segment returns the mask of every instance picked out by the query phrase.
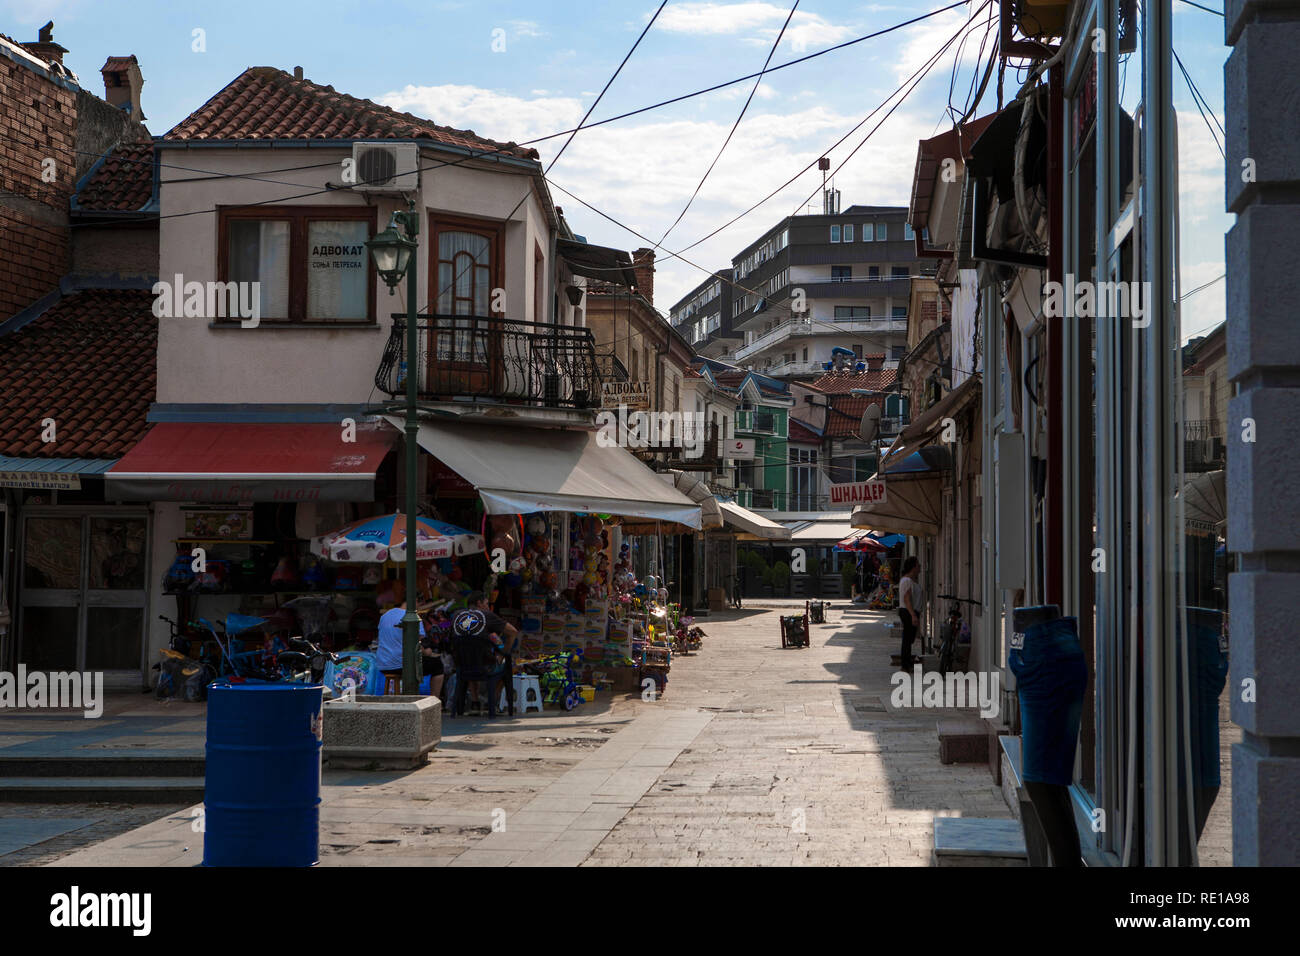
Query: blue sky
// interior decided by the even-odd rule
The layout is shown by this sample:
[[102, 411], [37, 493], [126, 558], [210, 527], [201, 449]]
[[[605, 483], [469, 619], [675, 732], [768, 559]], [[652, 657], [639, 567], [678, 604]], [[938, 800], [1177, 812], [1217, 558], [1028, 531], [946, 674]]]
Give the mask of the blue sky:
[[[136, 54], [145, 77], [143, 107], [152, 133], [162, 134], [250, 65], [302, 66], [308, 79], [497, 139], [523, 140], [575, 126], [657, 7], [651, 2], [276, 2], [181, 3], [0, 0], [0, 31], [25, 42], [53, 18], [55, 39], [70, 50], [66, 62], [93, 90], [106, 55]], [[663, 244], [678, 251], [747, 208], [822, 153], [907, 78], [970, 14], [958, 10], [765, 77], [735, 137], [688, 213]], [[552, 172], [553, 181], [655, 241], [677, 217], [734, 121], [753, 82], [578, 134]], [[788, 2], [670, 2], [593, 114], [598, 119], [759, 70], [789, 10]], [[943, 130], [953, 58], [948, 54], [835, 177], [845, 204], [906, 204], [918, 140]], [[1221, 276], [1224, 258], [1223, 163], [1177, 71], [1175, 105], [1180, 116], [1183, 290]], [[773, 61], [779, 63], [944, 6], [943, 0], [882, 3], [802, 1]], [[1175, 49], [1222, 122], [1223, 19], [1175, 0]], [[760, 232], [798, 208], [820, 183], [815, 169], [745, 219], [685, 254], [707, 271], [720, 267]], [[595, 242], [631, 249], [648, 243], [556, 193], [575, 229]], [[664, 312], [705, 273], [679, 260], [661, 261], [654, 298]], [[1221, 280], [1184, 302], [1184, 335], [1212, 326], [1224, 318]], [[964, 102], [982, 26], [965, 45], [958, 73], [957, 108]], [[879, 116], [831, 154], [837, 167]], [[538, 144], [547, 162], [563, 140]], [[203, 30], [204, 52], [194, 52], [194, 30]], [[1008, 72], [1008, 99], [1018, 85]], [[995, 102], [990, 91], [978, 112]]]

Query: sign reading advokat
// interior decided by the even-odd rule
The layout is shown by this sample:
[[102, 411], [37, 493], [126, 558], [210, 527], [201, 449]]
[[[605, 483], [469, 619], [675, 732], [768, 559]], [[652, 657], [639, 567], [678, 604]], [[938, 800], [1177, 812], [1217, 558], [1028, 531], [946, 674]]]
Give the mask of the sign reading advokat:
[[621, 405], [631, 409], [649, 409], [650, 381], [621, 382], [608, 381], [601, 384], [602, 409], [616, 409]]
[[830, 484], [830, 500], [832, 505], [839, 504], [849, 505], [883, 503], [886, 499], [886, 482], [879, 480], [870, 480], [857, 482]]

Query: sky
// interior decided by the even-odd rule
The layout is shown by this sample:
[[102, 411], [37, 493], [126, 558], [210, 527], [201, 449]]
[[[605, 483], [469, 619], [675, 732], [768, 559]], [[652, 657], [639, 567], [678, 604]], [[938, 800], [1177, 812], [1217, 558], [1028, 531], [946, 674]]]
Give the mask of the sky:
[[[98, 71], [108, 55], [137, 55], [145, 80], [142, 103], [151, 133], [163, 134], [250, 66], [302, 67], [310, 80], [497, 140], [524, 141], [573, 128], [592, 105], [658, 6], [649, 0], [562, 2], [405, 2], [369, 3], [224, 0], [221, 4], [139, 0], [112, 4], [87, 0], [0, 0], [0, 32], [27, 42], [47, 20], [54, 20], [54, 39], [69, 49], [64, 62], [99, 93]], [[661, 243], [654, 302], [662, 312], [781, 218], [806, 209], [821, 190], [816, 158], [829, 154], [843, 205], [907, 205], [918, 141], [952, 127], [949, 94], [957, 58], [953, 109], [963, 112], [986, 19], [983, 13], [957, 56], [957, 43], [882, 123], [887, 106], [836, 149], [827, 150], [917, 71], [979, 6], [977, 2], [763, 77], [730, 143], [680, 222], [663, 238], [690, 198], [755, 86], [753, 80], [576, 134], [550, 173], [552, 182], [619, 223], [604, 218], [557, 188], [552, 192], [575, 231], [595, 243], [628, 249]], [[591, 115], [596, 121], [761, 70], [794, 1], [681, 2], [669, 1]], [[1224, 162], [1176, 67], [1174, 84], [1180, 143], [1181, 288], [1185, 292], [1223, 275], [1225, 232], [1236, 218], [1224, 213]], [[942, 8], [948, 0], [883, 3], [801, 0], [772, 58], [773, 66]], [[1224, 19], [1174, 0], [1175, 48], [1219, 122], [1223, 122]], [[1215, 281], [1183, 302], [1183, 337], [1208, 330], [1224, 319], [1224, 281]], [[696, 246], [696, 242], [756, 203], [811, 163], [814, 167], [743, 219]], [[548, 164], [566, 139], [536, 144]], [[976, 115], [996, 105], [992, 83]], [[1006, 100], [1020, 84], [1008, 70]], [[1202, 0], [1219, 10], [1224, 0]]]

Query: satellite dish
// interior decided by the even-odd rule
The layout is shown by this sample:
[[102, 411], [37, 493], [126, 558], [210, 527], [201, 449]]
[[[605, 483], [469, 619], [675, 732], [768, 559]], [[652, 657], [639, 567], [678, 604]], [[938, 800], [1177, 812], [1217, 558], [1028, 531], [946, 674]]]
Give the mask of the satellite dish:
[[880, 429], [881, 407], [877, 404], [873, 403], [868, 405], [864, 412], [859, 429], [859, 436], [864, 442], [871, 443], [875, 441], [879, 434]]

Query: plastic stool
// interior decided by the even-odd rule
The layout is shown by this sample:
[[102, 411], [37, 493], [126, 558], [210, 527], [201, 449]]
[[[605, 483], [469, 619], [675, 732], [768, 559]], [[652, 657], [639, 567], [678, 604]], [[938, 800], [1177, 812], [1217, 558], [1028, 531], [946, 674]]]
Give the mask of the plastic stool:
[[384, 675], [384, 679], [383, 696], [400, 695], [401, 691], [401, 679], [400, 675]]
[[[543, 711], [539, 679], [533, 675], [514, 675], [513, 683], [516, 711], [521, 714], [526, 713], [530, 708], [539, 712]], [[503, 687], [499, 709], [504, 710], [508, 703], [505, 690]]]

